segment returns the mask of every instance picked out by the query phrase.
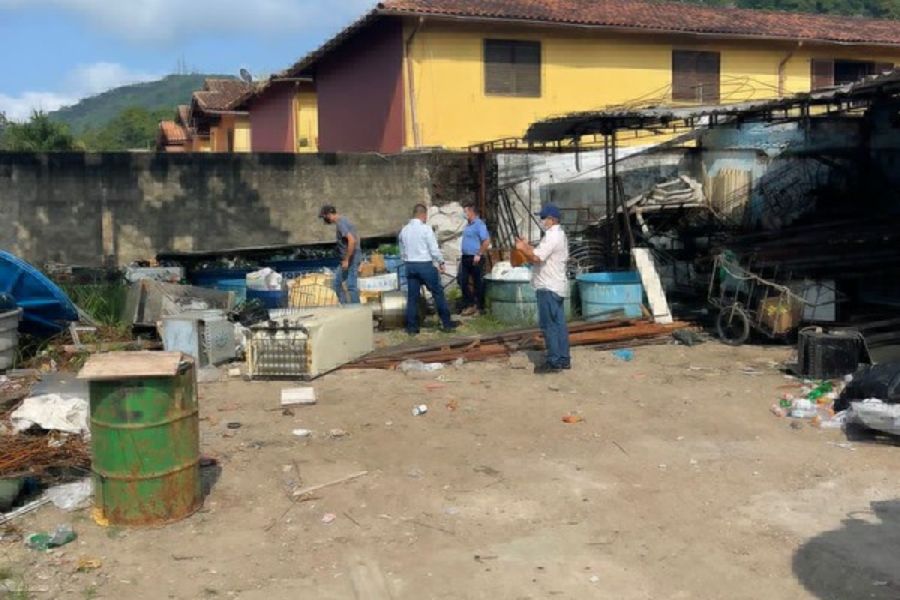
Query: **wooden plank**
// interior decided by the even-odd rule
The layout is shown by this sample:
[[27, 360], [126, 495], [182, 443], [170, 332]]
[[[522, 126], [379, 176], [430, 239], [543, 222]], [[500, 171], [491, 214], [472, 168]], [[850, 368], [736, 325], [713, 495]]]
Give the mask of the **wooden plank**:
[[176, 375], [183, 362], [192, 362], [191, 358], [178, 352], [114, 352], [91, 355], [79, 374], [77, 378], [87, 380], [113, 380], [131, 378], [158, 377], [170, 377]]

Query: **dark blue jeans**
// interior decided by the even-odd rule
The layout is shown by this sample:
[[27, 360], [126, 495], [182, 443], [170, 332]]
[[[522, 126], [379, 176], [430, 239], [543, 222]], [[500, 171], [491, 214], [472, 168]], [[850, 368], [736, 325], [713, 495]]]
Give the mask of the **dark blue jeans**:
[[568, 332], [565, 315], [564, 300], [560, 295], [548, 290], [536, 290], [538, 308], [539, 324], [544, 336], [546, 348], [546, 364], [553, 368], [562, 368], [569, 367], [571, 363]]
[[406, 330], [410, 333], [417, 333], [419, 329], [418, 307], [420, 295], [420, 289], [423, 284], [434, 298], [438, 314], [444, 327], [450, 327], [452, 323], [448, 306], [437, 268], [431, 262], [406, 262], [408, 285], [406, 315]]
[[[460, 264], [459, 274], [457, 280], [462, 292], [462, 301], [461, 310], [474, 306], [480, 311], [484, 311], [485, 288], [483, 274], [483, 259], [476, 266], [473, 255], [463, 255]], [[474, 287], [474, 295], [472, 290]]]
[[[339, 301], [342, 304], [360, 304], [360, 296], [358, 286], [358, 275], [361, 262], [361, 252], [355, 252], [349, 263], [348, 269], [344, 270], [341, 266], [338, 266], [335, 272], [333, 285]], [[346, 284], [346, 293], [344, 288]]]

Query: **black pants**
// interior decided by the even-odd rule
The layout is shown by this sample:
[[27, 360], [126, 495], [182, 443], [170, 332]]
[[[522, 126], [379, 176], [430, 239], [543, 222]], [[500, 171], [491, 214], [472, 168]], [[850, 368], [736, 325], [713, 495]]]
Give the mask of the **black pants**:
[[482, 311], [484, 310], [485, 290], [483, 273], [484, 257], [478, 264], [474, 264], [474, 255], [463, 255], [461, 261], [457, 280], [462, 292], [462, 303], [461, 310], [474, 306]]

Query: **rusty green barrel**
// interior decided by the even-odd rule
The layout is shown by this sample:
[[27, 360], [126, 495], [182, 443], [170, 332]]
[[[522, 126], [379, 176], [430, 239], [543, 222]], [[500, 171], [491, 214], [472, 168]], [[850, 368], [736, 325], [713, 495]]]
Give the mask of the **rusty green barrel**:
[[112, 525], [141, 526], [157, 525], [178, 520], [195, 512], [202, 504], [199, 462], [199, 426], [193, 363], [186, 358], [172, 375], [148, 376], [146, 370], [137, 369], [113, 379], [108, 376], [90, 381], [92, 454], [95, 491], [95, 505], [100, 517]]

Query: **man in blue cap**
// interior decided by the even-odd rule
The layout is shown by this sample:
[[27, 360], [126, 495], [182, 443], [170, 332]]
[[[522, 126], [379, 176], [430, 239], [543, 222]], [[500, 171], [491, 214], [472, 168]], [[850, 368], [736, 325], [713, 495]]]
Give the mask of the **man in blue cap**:
[[536, 291], [540, 327], [543, 333], [546, 349], [546, 361], [544, 365], [535, 369], [535, 374], [554, 373], [571, 368], [568, 331], [565, 315], [564, 300], [568, 294], [567, 264], [569, 255], [567, 236], [560, 226], [561, 216], [560, 210], [554, 205], [548, 204], [539, 212], [545, 234], [539, 245], [534, 249], [523, 237], [517, 240], [516, 247], [533, 266], [532, 283]]

